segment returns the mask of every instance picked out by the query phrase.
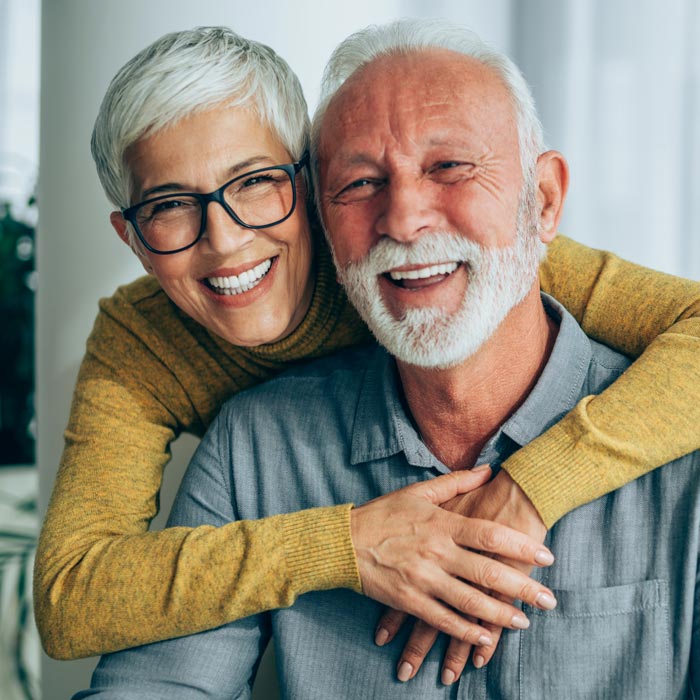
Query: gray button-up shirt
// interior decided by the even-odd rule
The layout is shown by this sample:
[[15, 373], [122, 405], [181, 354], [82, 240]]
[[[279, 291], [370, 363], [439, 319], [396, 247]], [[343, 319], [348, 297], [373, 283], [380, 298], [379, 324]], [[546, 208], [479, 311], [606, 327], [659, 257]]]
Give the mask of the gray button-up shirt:
[[[567, 515], [550, 530], [547, 541], [558, 561], [535, 575], [554, 590], [560, 605], [551, 613], [524, 607], [533, 624], [527, 631], [505, 631], [492, 662], [482, 671], [469, 666], [458, 682], [448, 689], [438, 680], [447, 640], [440, 638], [415, 679], [403, 685], [396, 680], [395, 669], [408, 630], [382, 649], [373, 645], [373, 632], [382, 607], [346, 589], [306, 594], [290, 608], [257, 615], [205, 633], [105, 656], [94, 675], [92, 692], [106, 698], [248, 698], [259, 657], [273, 635], [283, 697], [304, 700], [418, 699], [460, 698], [573, 700], [577, 698], [654, 699], [700, 696], [700, 626], [697, 575], [700, 506], [699, 461], [696, 452]], [[422, 443], [402, 403], [395, 363], [383, 350], [372, 346], [311, 364], [229, 401], [201, 444], [183, 481], [171, 518], [170, 525], [215, 525], [348, 501], [361, 502], [448, 470]], [[548, 363], [527, 400], [487, 444], [478, 461], [496, 465], [552, 425], [586, 395], [599, 393], [626, 369], [628, 360], [586, 337], [576, 323], [557, 303], [546, 299], [549, 314], [560, 320], [560, 330]]]

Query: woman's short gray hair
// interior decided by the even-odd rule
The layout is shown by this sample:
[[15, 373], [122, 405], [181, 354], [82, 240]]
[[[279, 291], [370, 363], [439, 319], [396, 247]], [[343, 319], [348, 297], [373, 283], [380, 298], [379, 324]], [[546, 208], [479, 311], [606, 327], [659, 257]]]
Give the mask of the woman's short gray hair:
[[106, 195], [115, 207], [124, 208], [130, 205], [132, 182], [125, 160], [126, 150], [138, 140], [190, 115], [223, 104], [227, 106], [249, 105], [257, 111], [262, 121], [271, 128], [294, 160], [298, 160], [308, 146], [309, 116], [300, 82], [287, 63], [266, 45], [242, 37], [225, 27], [202, 27], [195, 29], [166, 34], [136, 55], [113, 78], [101, 105], [92, 134], [91, 147], [98, 174]]
[[312, 170], [316, 186], [318, 186], [318, 149], [321, 123], [330, 102], [339, 89], [357, 70], [383, 56], [397, 55], [438, 48], [447, 49], [470, 57], [493, 69], [503, 82], [511, 97], [517, 122], [519, 141], [520, 159], [525, 177], [533, 169], [538, 155], [544, 150], [544, 140], [542, 127], [530, 89], [518, 67], [505, 55], [495, 50], [469, 29], [443, 20], [431, 20], [411, 18], [398, 20], [385, 25], [371, 26], [348, 37], [334, 51], [324, 71], [319, 102], [312, 121], [311, 136]]

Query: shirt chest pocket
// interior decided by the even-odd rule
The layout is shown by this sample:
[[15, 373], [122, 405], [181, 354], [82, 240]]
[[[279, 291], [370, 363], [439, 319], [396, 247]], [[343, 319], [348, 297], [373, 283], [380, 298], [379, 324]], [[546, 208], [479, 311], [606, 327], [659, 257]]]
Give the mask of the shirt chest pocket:
[[543, 612], [526, 606], [526, 612], [531, 620], [531, 627], [521, 635], [519, 667], [520, 700], [565, 698], [569, 700], [620, 700], [646, 698], [660, 700], [669, 696], [671, 641], [667, 581], [651, 580], [622, 586], [574, 591], [554, 590], [559, 606], [552, 612]]

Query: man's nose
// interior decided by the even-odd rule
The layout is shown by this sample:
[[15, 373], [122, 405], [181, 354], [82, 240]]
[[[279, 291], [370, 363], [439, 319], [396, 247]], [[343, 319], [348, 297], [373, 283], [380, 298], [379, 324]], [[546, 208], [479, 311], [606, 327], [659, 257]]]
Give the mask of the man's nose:
[[231, 217], [221, 204], [213, 201], [208, 203], [205, 231], [200, 242], [200, 246], [203, 242], [212, 252], [219, 254], [229, 254], [253, 242], [256, 234], [255, 230], [241, 226]]
[[435, 196], [431, 189], [430, 183], [414, 176], [397, 178], [386, 183], [382, 209], [376, 223], [378, 235], [390, 237], [399, 242], [410, 243], [429, 230], [434, 230], [438, 227], [441, 216], [436, 204]]

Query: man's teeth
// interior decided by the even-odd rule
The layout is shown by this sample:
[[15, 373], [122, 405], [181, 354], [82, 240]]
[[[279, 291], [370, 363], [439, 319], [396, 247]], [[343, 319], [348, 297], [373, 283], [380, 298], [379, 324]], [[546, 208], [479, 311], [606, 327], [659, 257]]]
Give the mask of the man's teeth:
[[238, 275], [223, 277], [211, 277], [207, 278], [209, 285], [218, 293], [226, 295], [233, 295], [248, 291], [255, 287], [268, 272], [272, 264], [272, 259], [268, 259], [249, 270], [245, 271]]
[[390, 271], [389, 274], [392, 280], [397, 281], [408, 279], [420, 279], [432, 277], [437, 275], [450, 274], [456, 270], [459, 265], [458, 261], [457, 262], [444, 263], [418, 269], [403, 271]]

